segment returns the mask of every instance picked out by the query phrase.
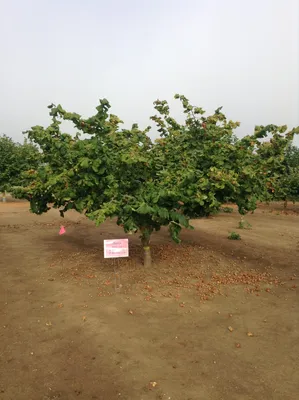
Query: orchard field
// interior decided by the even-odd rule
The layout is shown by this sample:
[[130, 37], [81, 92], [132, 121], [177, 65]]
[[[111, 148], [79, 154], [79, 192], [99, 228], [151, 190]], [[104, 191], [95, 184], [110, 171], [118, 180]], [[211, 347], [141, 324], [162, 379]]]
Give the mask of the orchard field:
[[[294, 138], [299, 132], [299, 126], [256, 125], [252, 134], [239, 136], [236, 132], [241, 122], [228, 119], [220, 106], [209, 116], [201, 107], [193, 106], [184, 95], [175, 94], [174, 98], [180, 102], [184, 123], [175, 119], [166, 100], [156, 100], [151, 120], [155, 125], [155, 135], [149, 134], [150, 128], [140, 129], [137, 124], [125, 128], [121, 119], [110, 112], [108, 99], [100, 99], [95, 114], [87, 118], [77, 113], [66, 111], [60, 104], [48, 106], [50, 122], [47, 127], [36, 125], [26, 132], [23, 145], [4, 135], [0, 137], [0, 190], [4, 199], [8, 191], [20, 200], [0, 203], [1, 345], [0, 400], [70, 400], [75, 399], [124, 400], [294, 400], [299, 394], [299, 311], [298, 296], [299, 206], [291, 204], [299, 200], [299, 148], [294, 145]], [[103, 259], [103, 239], [129, 238], [130, 249], [129, 259]], [[73, 126], [73, 133], [64, 133], [64, 122]], [[59, 235], [61, 225], [65, 226], [66, 234]]]
[[[179, 400], [293, 400], [299, 396], [299, 300], [298, 296], [299, 206], [290, 204], [285, 213], [282, 203], [273, 203], [269, 206], [260, 205], [254, 214], [247, 214], [246, 219], [253, 227], [248, 230], [237, 230], [240, 217], [236, 209], [231, 213], [221, 213], [212, 217], [191, 221], [196, 230], [182, 230], [182, 244], [175, 244], [164, 229], [152, 235], [153, 268], [147, 269], [143, 267], [138, 235], [127, 235], [112, 221], [107, 220], [98, 228], [89, 220], [75, 211], [69, 211], [65, 217], [66, 235], [58, 236], [61, 220], [56, 209], [40, 216], [29, 213], [29, 203], [21, 201], [0, 203], [0, 281], [1, 289], [0, 400], [70, 400], [74, 399]], [[129, 237], [131, 257], [116, 261], [103, 259], [103, 239]], [[227, 240], [230, 231], [241, 233], [241, 240]]]

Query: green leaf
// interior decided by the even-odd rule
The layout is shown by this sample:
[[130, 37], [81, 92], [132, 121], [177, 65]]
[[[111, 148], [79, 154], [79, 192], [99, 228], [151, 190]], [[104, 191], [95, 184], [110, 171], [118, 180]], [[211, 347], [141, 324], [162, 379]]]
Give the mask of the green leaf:
[[169, 230], [171, 237], [176, 243], [180, 243], [181, 241], [179, 237], [179, 235], [181, 230], [181, 226], [179, 224], [172, 222], [169, 226]]
[[184, 215], [177, 212], [171, 211], [170, 213], [170, 217], [171, 217], [173, 221], [177, 222], [181, 225], [185, 227], [188, 227], [189, 225], [189, 221]]
[[161, 208], [159, 207], [156, 212], [158, 215], [160, 217], [164, 219], [168, 219], [169, 217], [169, 211], [165, 208]]
[[80, 160], [80, 166], [84, 168], [88, 168], [89, 166], [90, 161], [89, 158], [86, 157]]
[[154, 210], [152, 210], [154, 209], [145, 203], [144, 203], [142, 204], [137, 208], [136, 212], [140, 214], [152, 214]]

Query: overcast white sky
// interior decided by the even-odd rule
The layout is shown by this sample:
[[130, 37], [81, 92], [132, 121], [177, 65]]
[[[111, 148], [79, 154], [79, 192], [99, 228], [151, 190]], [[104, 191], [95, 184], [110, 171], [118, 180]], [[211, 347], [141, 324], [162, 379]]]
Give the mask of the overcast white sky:
[[[240, 135], [251, 133], [255, 124], [287, 124], [291, 127], [299, 125], [299, 0], [293, 0], [143, 0], [46, 0], [0, 0], [1, 23], [0, 28], [0, 132], [22, 141], [22, 131], [36, 124], [45, 125], [49, 122], [47, 104], [60, 103], [70, 111], [75, 111], [86, 116], [93, 114], [99, 98], [105, 97], [112, 103], [112, 111], [128, 123], [138, 122], [142, 128], [149, 124], [149, 116], [154, 113], [152, 103], [156, 98], [172, 100], [174, 93], [184, 94], [195, 104], [210, 111], [222, 105], [229, 118], [241, 121]], [[174, 115], [178, 116], [178, 107], [174, 106]]]

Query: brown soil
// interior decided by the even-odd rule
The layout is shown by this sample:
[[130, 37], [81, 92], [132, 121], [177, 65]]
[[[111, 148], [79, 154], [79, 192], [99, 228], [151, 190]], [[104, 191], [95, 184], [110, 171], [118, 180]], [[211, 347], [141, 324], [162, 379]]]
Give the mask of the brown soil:
[[[195, 230], [182, 232], [182, 245], [171, 244], [166, 231], [155, 234], [152, 241], [154, 268], [146, 271], [140, 264], [141, 256], [138, 237], [130, 236], [130, 259], [103, 260], [103, 239], [126, 237], [113, 222], [108, 222], [97, 228], [84, 217], [70, 212], [65, 219], [66, 235], [58, 236], [61, 221], [56, 210], [40, 217], [28, 213], [28, 204], [23, 202], [0, 203], [0, 296], [1, 300], [0, 355], [0, 400], [92, 399], [103, 400], [125, 399], [130, 400], [168, 399], [175, 400], [295, 400], [299, 392], [299, 303], [298, 299], [299, 207], [290, 204], [285, 214], [282, 204], [259, 207], [255, 214], [246, 216], [253, 228], [249, 230], [238, 230], [239, 217], [235, 209], [232, 214], [224, 213], [212, 218], [194, 221]], [[242, 239], [238, 241], [227, 240], [230, 231], [238, 232]]]

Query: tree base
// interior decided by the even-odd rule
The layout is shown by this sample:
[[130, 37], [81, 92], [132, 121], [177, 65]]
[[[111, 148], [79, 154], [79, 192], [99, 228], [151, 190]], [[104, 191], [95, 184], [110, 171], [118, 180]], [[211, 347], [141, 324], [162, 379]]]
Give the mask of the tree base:
[[151, 252], [150, 247], [144, 247], [144, 267], [149, 268], [151, 267], [152, 263]]

